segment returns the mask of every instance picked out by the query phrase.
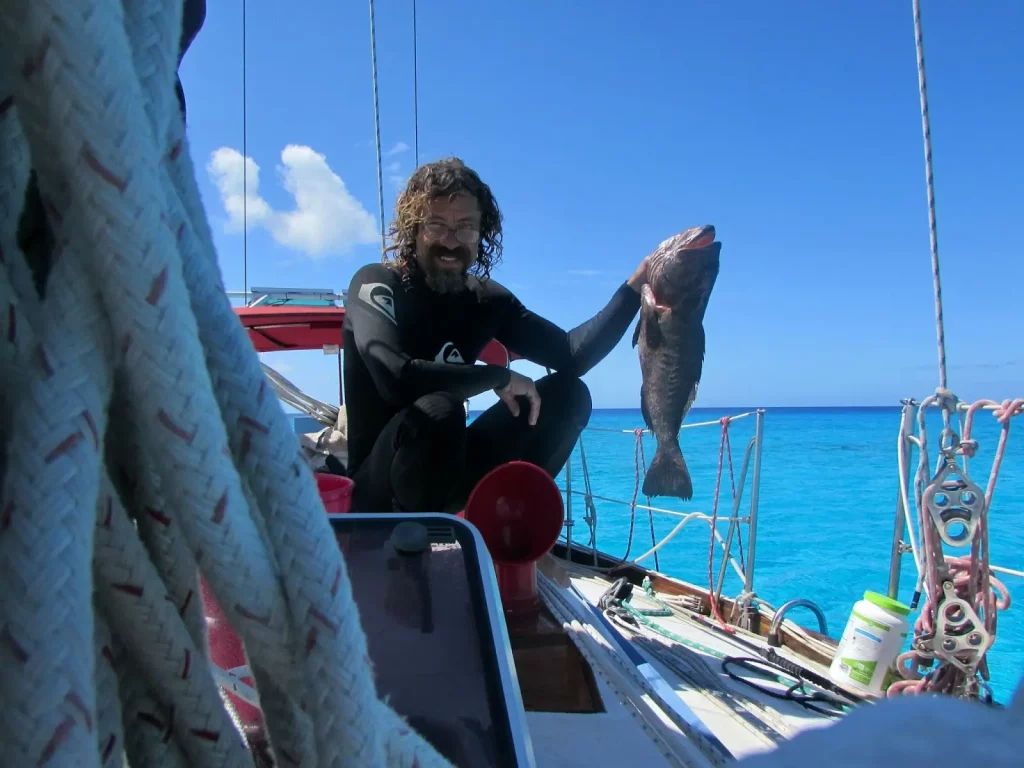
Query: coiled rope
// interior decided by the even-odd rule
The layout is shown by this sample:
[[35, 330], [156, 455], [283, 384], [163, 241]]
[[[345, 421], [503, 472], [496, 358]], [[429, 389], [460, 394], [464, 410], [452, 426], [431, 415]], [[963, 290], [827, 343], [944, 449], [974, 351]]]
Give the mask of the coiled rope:
[[[889, 686], [887, 695], [930, 693], [956, 694], [963, 690], [973, 695], [980, 684], [972, 671], [976, 669], [984, 680], [988, 679], [988, 648], [981, 648], [976, 662], [971, 665], [969, 674], [948, 655], [926, 651], [927, 644], [935, 637], [939, 613], [944, 610], [941, 583], [947, 579], [952, 582], [955, 596], [964, 601], [976, 612], [993, 643], [996, 637], [998, 612], [1008, 610], [1011, 604], [1010, 593], [998, 578], [991, 574], [988, 519], [1009, 435], [1011, 419], [1024, 413], [1024, 399], [1008, 400], [998, 403], [988, 400], [977, 401], [967, 408], [964, 421], [963, 436], [959, 441], [965, 473], [979, 445], [971, 436], [975, 416], [981, 409], [992, 408], [994, 416], [1002, 428], [985, 490], [984, 510], [972, 541], [970, 556], [956, 557], [945, 554], [935, 525], [923, 502], [924, 487], [931, 482], [931, 467], [928, 457], [928, 440], [925, 419], [926, 410], [935, 398], [931, 396], [918, 409], [918, 435], [907, 434], [908, 423], [905, 419], [900, 436], [901, 446], [911, 443], [918, 447], [920, 456], [915, 485], [915, 502], [920, 532], [920, 546], [914, 544], [913, 551], [919, 574], [918, 590], [924, 589], [926, 597], [921, 613], [915, 623], [913, 647], [898, 657], [895, 669], [901, 678]], [[907, 450], [900, 449], [900, 490], [906, 510], [910, 509], [904, 478], [909, 474]], [[908, 513], [908, 528], [913, 541], [913, 521]]]
[[[282, 765], [447, 765], [429, 746], [377, 697], [346, 569], [295, 436], [224, 293], [174, 90], [182, 0], [85, 0], [9, 0], [0, 14], [0, 262], [3, 470], [0, 504], [0, 740], [10, 765], [113, 765], [162, 766], [239, 766], [253, 763], [225, 711], [208, 666], [196, 572], [201, 574], [246, 645], [274, 751]], [[31, 168], [35, 173], [54, 242], [52, 267], [41, 299], [16, 236]]]

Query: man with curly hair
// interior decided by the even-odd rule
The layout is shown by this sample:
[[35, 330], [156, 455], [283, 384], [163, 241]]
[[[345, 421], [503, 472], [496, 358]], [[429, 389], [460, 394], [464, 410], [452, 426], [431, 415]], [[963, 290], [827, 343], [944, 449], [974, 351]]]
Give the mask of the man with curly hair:
[[[568, 332], [532, 312], [489, 275], [502, 251], [502, 216], [490, 188], [458, 158], [450, 158], [418, 167], [398, 199], [388, 247], [381, 263], [366, 265], [356, 272], [350, 283], [343, 334], [345, 387], [348, 422], [348, 475], [355, 481], [354, 511], [460, 511], [479, 478], [501, 463], [518, 459], [538, 464], [554, 478], [564, 466], [592, 411], [589, 391], [580, 378], [604, 358], [620, 340], [639, 310], [641, 288], [646, 278], [646, 259], [594, 317]], [[521, 357], [555, 372], [535, 381], [504, 366], [474, 364], [492, 338]], [[501, 400], [467, 426], [464, 400], [493, 389]]]

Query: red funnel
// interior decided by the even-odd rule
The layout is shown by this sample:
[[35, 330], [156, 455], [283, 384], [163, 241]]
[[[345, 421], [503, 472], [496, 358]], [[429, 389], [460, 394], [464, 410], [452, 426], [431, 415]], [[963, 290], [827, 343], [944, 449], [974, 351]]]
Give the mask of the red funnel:
[[537, 598], [536, 561], [551, 550], [561, 532], [564, 521], [564, 510], [561, 492], [551, 477], [541, 468], [528, 462], [514, 461], [499, 466], [482, 478], [471, 493], [463, 516], [478, 528], [494, 562], [499, 589], [505, 611], [516, 612], [534, 607]]

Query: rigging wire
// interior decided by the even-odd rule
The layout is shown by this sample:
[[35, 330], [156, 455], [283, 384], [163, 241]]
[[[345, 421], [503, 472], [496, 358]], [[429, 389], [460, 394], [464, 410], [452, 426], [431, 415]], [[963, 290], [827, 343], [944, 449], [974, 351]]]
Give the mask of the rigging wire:
[[930, 245], [935, 301], [936, 325], [939, 365], [939, 385], [941, 389], [947, 389], [947, 376], [943, 310], [937, 236], [936, 213], [930, 127], [925, 70], [924, 51], [920, 9], [920, 0], [913, 0], [913, 10], [920, 103], [924, 148], [928, 206]]
[[378, 196], [382, 253], [383, 258], [386, 248], [384, 214], [381, 143], [380, 132], [376, 50], [374, 15], [374, 0], [369, 0], [369, 9], [372, 78], [373, 88], [374, 114], [376, 150]]
[[413, 42], [413, 64], [414, 86], [414, 159], [415, 167], [419, 168], [419, 148], [418, 125], [418, 65], [417, 42], [417, 23], [416, 0], [412, 0], [412, 20]]
[[[247, 163], [248, 159], [247, 148], [247, 102], [246, 69], [246, 0], [242, 0], [242, 114], [243, 196], [243, 293], [248, 295], [247, 266]], [[246, 296], [243, 296], [243, 303], [248, 303]]]

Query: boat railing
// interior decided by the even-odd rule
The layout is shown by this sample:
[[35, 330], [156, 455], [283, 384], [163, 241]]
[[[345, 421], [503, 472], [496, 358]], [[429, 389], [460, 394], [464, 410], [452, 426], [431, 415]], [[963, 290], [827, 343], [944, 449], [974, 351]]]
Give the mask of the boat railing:
[[[630, 542], [619, 564], [636, 564], [653, 557], [655, 571], [659, 570], [658, 553], [679, 535], [691, 521], [701, 521], [710, 527], [712, 540], [721, 552], [722, 560], [713, 583], [707, 584], [713, 605], [721, 598], [727, 571], [730, 566], [744, 585], [736, 602], [749, 604], [754, 597], [754, 573], [765, 410], [757, 409], [710, 420], [683, 423], [682, 430], [718, 427], [721, 431], [718, 468], [712, 510], [681, 511], [652, 504], [648, 496], [646, 504], [638, 501], [646, 468], [643, 440], [650, 430], [587, 426], [572, 452], [579, 455], [581, 477], [577, 478], [572, 455], [564, 469], [565, 525], [564, 541], [569, 558], [581, 550], [590, 554], [593, 567], [598, 567], [600, 552], [598, 545], [597, 502], [630, 507]], [[599, 494], [594, 491], [586, 450], [586, 437], [597, 433], [614, 433], [634, 437], [635, 484], [632, 501]], [[755, 419], [754, 435], [747, 440], [738, 470], [733, 465], [730, 427], [735, 422], [749, 418]], [[637, 557], [627, 560], [638, 511], [647, 513], [651, 534], [651, 547]], [[655, 535], [653, 519], [655, 514], [679, 518], [675, 526], [658, 541]], [[584, 542], [574, 537], [574, 528], [581, 522], [586, 526], [589, 540]], [[583, 504], [582, 522], [575, 517], [576, 501]], [[740, 513], [747, 485], [750, 485], [745, 515]], [[743, 553], [743, 526], [747, 531], [747, 552]], [[724, 536], [717, 526], [718, 522], [729, 524]], [[738, 550], [738, 559], [733, 554], [734, 544]]]
[[305, 289], [262, 287], [254, 287], [244, 291], [226, 291], [227, 298], [235, 300], [241, 300], [245, 306], [251, 307], [287, 303], [292, 304], [312, 301], [321, 302], [336, 306], [343, 306], [347, 298], [347, 289], [339, 292], [329, 289]]
[[[696, 519], [710, 526], [712, 547], [716, 544], [723, 558], [714, 583], [708, 585], [709, 595], [716, 601], [721, 598], [728, 567], [732, 567], [744, 585], [737, 601], [748, 605], [755, 598], [754, 575], [765, 409], [758, 409], [716, 419], [682, 424], [682, 430], [716, 427], [723, 429], [720, 453], [727, 456], [729, 428], [733, 422], [752, 417], [756, 420], [754, 435], [747, 441], [734, 492], [722, 483], [721, 457], [715, 491], [715, 504], [710, 514], [705, 511], [682, 511], [637, 501], [637, 492], [645, 472], [642, 437], [650, 434], [649, 430], [587, 426], [564, 470], [564, 484], [561, 489], [565, 497], [566, 513], [564, 541], [570, 558], [582, 551], [591, 555], [593, 566], [597, 567], [600, 556], [609, 557], [598, 548], [597, 502], [628, 507], [630, 511], [630, 547], [638, 510], [647, 514], [651, 532], [651, 548], [630, 560], [627, 551], [618, 564], [636, 564], [653, 557], [655, 571], [659, 570], [658, 553], [677, 536], [688, 523]], [[899, 440], [901, 444], [900, 461], [901, 489], [898, 495], [890, 564], [888, 596], [898, 599], [902, 555], [918, 552], [918, 546], [913, 533], [915, 508], [910, 457], [912, 447], [920, 447], [922, 437], [912, 434], [915, 419], [922, 423], [919, 411], [937, 404], [904, 400]], [[596, 433], [617, 433], [635, 438], [636, 484], [632, 501], [595, 492], [586, 453], [587, 438]], [[943, 441], [960, 440], [971, 444], [970, 420], [975, 412], [991, 412], [998, 416], [1009, 407], [1014, 408], [1003, 421], [1024, 411], [1024, 405], [984, 401], [975, 404], [957, 403], [956, 411], [960, 418], [959, 434], [943, 432]], [[680, 521], [665, 535], [656, 541], [653, 520], [655, 515], [678, 517]], [[1024, 571], [990, 563], [987, 568], [994, 573], [1024, 578]], [[965, 477], [974, 450], [969, 450], [958, 459]], [[749, 468], [749, 504], [745, 514], [740, 514]], [[575, 536], [581, 522], [586, 526], [589, 540], [583, 541]], [[742, 527], [748, 530], [747, 554], [743, 558]], [[923, 487], [931, 481], [930, 477], [919, 483], [916, 500], [919, 505]], [[911, 605], [916, 608], [921, 588], [919, 583]], [[577, 454], [582, 477], [578, 478], [573, 459]], [[582, 522], [575, 513], [581, 500], [583, 505]], [[717, 523], [729, 524], [724, 536], [717, 528]], [[733, 555], [733, 543], [739, 544], [739, 559]], [[731, 512], [719, 508], [727, 501], [731, 501]], [[994, 477], [986, 494], [991, 501]], [[757, 596], [758, 602], [771, 609], [771, 605]], [[999, 469], [998, 460], [992, 469], [997, 477]]]

